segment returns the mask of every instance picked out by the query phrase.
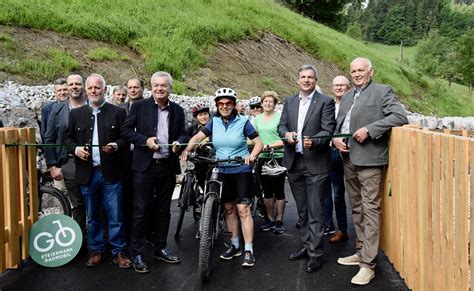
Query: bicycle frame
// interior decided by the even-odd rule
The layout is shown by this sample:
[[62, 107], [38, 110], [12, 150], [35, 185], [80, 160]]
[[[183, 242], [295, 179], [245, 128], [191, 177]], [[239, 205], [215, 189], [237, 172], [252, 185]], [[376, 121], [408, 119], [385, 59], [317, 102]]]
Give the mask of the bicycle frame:
[[[204, 207], [209, 196], [209, 195], [213, 195], [217, 194], [216, 198], [218, 203], [217, 202], [218, 207], [216, 213], [216, 217], [214, 217], [214, 221], [219, 222], [221, 214], [221, 201], [223, 182], [218, 180], [218, 175], [219, 171], [217, 165], [212, 168], [211, 175], [210, 179], [206, 181], [205, 185], [203, 205], [203, 212], [205, 211]], [[213, 232], [213, 236], [212, 241], [216, 240], [219, 234], [219, 228], [220, 224], [215, 222], [215, 231]], [[200, 231], [201, 229], [201, 222], [200, 224]]]

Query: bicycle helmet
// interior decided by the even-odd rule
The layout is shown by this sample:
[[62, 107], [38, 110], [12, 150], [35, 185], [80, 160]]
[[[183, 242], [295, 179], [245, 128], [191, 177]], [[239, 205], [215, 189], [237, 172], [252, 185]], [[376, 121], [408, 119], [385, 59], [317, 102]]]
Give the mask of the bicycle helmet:
[[282, 175], [286, 173], [287, 169], [286, 167], [281, 166], [273, 160], [270, 160], [262, 165], [261, 175], [266, 176], [270, 176], [274, 177]]
[[210, 109], [209, 106], [203, 103], [197, 103], [192, 109], [192, 113], [193, 117], [196, 117], [199, 113], [204, 112], [210, 113]]
[[249, 103], [248, 105], [251, 106], [261, 106], [261, 98], [257, 96], [250, 98]]
[[236, 91], [230, 88], [219, 88], [215, 93], [215, 97], [214, 101], [216, 102], [222, 98], [228, 98], [232, 99], [235, 104], [236, 100]]

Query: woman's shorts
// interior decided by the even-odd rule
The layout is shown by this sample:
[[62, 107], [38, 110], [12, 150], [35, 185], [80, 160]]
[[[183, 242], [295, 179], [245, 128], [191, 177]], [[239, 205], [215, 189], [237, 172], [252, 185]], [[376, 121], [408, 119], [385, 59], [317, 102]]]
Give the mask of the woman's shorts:
[[219, 174], [219, 180], [223, 182], [222, 199], [223, 203], [235, 202], [238, 204], [245, 204], [250, 205], [252, 201], [253, 193], [253, 187], [254, 185], [252, 173], [248, 172], [243, 173], [229, 174]]

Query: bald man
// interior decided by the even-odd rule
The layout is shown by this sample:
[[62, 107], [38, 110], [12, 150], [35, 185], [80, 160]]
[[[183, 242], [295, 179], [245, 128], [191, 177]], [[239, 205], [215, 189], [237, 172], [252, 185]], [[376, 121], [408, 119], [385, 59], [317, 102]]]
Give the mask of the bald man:
[[355, 58], [350, 65], [350, 74], [355, 87], [343, 96], [339, 108], [337, 119], [336, 133], [349, 134], [353, 135], [350, 139], [333, 138], [333, 144], [341, 153], [344, 165], [344, 175], [348, 194], [352, 209], [353, 220], [356, 233], [356, 253], [350, 256], [337, 259], [340, 265], [356, 265], [360, 267], [359, 272], [352, 278], [351, 283], [358, 285], [368, 285], [375, 276], [375, 260], [378, 252], [380, 237], [380, 218], [381, 214], [380, 201], [380, 188], [382, 181], [384, 168], [388, 163], [388, 135], [391, 128], [408, 123], [406, 113], [389, 86], [377, 84], [372, 81], [373, 69], [370, 60], [363, 58]]
[[[332, 147], [331, 156], [331, 161], [333, 168], [330, 173], [331, 185], [331, 190], [326, 193], [324, 200], [324, 217], [325, 229], [324, 234], [327, 235], [333, 233], [335, 234], [330, 239], [330, 243], [342, 242], [348, 240], [347, 231], [347, 219], [345, 199], [345, 194], [344, 175], [342, 158], [336, 148]], [[335, 114], [337, 116], [342, 97], [350, 88], [350, 81], [344, 76], [338, 76], [333, 79], [332, 86], [332, 91], [334, 96], [335, 106]], [[336, 214], [338, 231], [335, 231], [333, 220], [333, 204]]]

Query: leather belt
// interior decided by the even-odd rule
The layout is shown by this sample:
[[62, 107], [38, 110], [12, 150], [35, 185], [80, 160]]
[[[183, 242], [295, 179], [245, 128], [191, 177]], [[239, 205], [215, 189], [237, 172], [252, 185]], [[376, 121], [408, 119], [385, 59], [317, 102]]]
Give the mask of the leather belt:
[[101, 165], [97, 165], [99, 166], [93, 166], [93, 169], [96, 170], [102, 170]]

